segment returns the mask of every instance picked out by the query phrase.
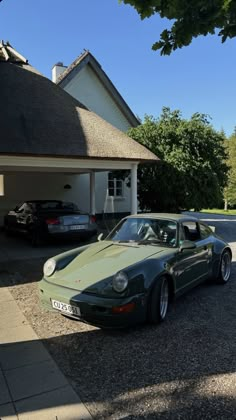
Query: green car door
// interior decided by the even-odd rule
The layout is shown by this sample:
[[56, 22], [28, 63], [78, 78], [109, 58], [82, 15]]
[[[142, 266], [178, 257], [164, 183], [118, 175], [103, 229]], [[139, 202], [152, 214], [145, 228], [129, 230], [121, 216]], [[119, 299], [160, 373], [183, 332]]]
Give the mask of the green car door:
[[209, 255], [208, 246], [205, 240], [201, 238], [199, 226], [197, 222], [190, 221], [184, 222], [179, 225], [179, 245], [184, 244], [184, 241], [191, 241], [194, 247], [195, 248], [189, 249], [184, 249], [179, 251], [176, 256], [175, 276], [176, 286], [176, 292], [180, 294], [187, 289], [192, 287], [197, 284], [202, 282], [206, 279], [208, 275], [209, 265]]

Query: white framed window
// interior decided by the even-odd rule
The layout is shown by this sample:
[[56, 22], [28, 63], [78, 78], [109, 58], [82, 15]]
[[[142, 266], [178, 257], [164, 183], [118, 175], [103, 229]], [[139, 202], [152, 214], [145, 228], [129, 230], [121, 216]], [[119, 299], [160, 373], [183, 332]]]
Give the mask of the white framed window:
[[123, 197], [124, 187], [124, 183], [123, 179], [118, 178], [114, 178], [111, 172], [109, 172], [108, 175], [108, 196], [111, 197], [116, 197], [121, 198]]

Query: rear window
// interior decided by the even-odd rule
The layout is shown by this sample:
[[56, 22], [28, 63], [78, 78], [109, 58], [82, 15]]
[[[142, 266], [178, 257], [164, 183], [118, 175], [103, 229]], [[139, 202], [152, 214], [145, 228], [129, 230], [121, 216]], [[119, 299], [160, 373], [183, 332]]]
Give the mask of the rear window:
[[40, 210], [78, 210], [78, 208], [76, 204], [70, 202], [52, 201], [47, 201], [49, 202], [45, 202], [37, 203], [37, 208]]

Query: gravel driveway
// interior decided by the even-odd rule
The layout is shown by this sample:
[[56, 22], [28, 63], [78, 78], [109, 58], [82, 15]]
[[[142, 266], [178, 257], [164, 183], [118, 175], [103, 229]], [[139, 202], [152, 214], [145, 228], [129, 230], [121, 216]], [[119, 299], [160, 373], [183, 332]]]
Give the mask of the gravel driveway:
[[[37, 283], [41, 276], [43, 258], [27, 261], [13, 262], [10, 268], [3, 265], [4, 285], [11, 285], [11, 292], [38, 335], [44, 342], [58, 364], [93, 416], [97, 419], [218, 419], [236, 420], [236, 262], [233, 262], [233, 271], [230, 283], [225, 286], [205, 284], [197, 288], [178, 300], [171, 308], [167, 321], [159, 326], [149, 326], [137, 327], [126, 331], [108, 332], [71, 320], [57, 314], [42, 311], [38, 302]], [[210, 219], [209, 224], [217, 226], [217, 232], [221, 233], [231, 244], [234, 251], [234, 261], [236, 261], [236, 218], [200, 214], [202, 219]]]

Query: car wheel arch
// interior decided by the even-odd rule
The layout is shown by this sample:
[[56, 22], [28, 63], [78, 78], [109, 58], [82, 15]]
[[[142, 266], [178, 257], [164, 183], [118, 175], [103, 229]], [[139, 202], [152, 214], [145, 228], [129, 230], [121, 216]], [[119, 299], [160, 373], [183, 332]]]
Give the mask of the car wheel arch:
[[156, 276], [152, 282], [151, 286], [149, 290], [148, 297], [147, 301], [149, 301], [151, 295], [154, 288], [156, 284], [162, 277], [166, 277], [167, 278], [170, 290], [170, 296], [171, 302], [174, 298], [175, 294], [175, 283], [173, 278], [170, 273], [164, 271]]
[[223, 250], [221, 254], [221, 258], [222, 256], [225, 251], [229, 251], [231, 259], [232, 261], [232, 251], [230, 247], [226, 246]]
[[[162, 272], [153, 280], [152, 285], [149, 291], [148, 297], [146, 303], [146, 321], [155, 324], [159, 323], [165, 320], [166, 314], [168, 310], [169, 304], [173, 299], [174, 295], [174, 281], [172, 277], [169, 273]], [[168, 286], [168, 299], [167, 308], [163, 318], [161, 314], [161, 308], [157, 309], [157, 302], [160, 306], [160, 291], [162, 288], [165, 280], [167, 280]]]
[[226, 251], [230, 253], [231, 261], [232, 259], [232, 251], [230, 247], [229, 246], [225, 246], [220, 252], [218, 252], [216, 257], [214, 261], [213, 260], [212, 269], [212, 275], [210, 276], [212, 279], [216, 279], [217, 278], [219, 274], [222, 257], [223, 255]]

